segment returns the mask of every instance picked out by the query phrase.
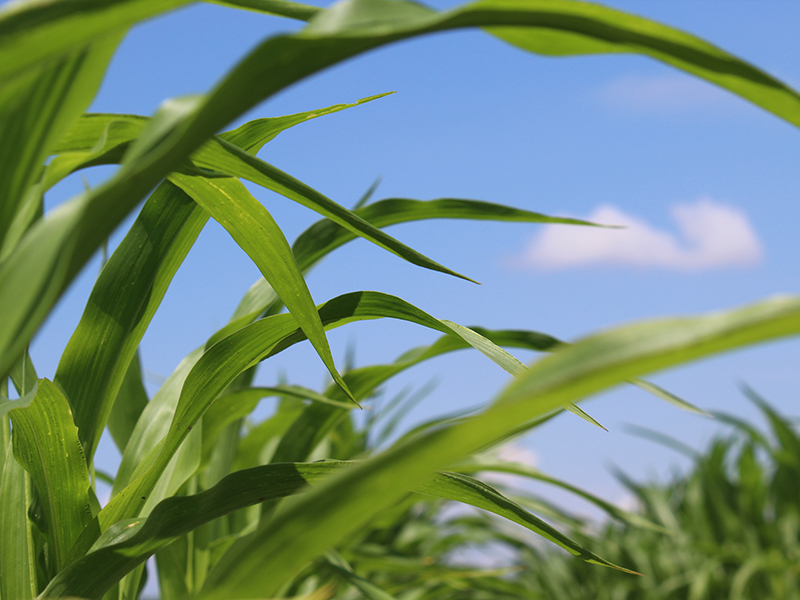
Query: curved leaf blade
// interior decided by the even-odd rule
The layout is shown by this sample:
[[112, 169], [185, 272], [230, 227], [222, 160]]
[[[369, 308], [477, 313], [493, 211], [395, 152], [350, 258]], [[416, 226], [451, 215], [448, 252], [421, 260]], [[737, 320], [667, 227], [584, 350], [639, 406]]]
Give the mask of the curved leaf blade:
[[745, 308], [699, 317], [653, 321], [626, 326], [582, 340], [538, 361], [523, 378], [514, 381], [483, 414], [444, 426], [395, 447], [385, 453], [331, 479], [286, 505], [269, 525], [247, 539], [234, 544], [209, 575], [200, 596], [203, 600], [230, 598], [253, 598], [271, 594], [310, 560], [351, 533], [428, 478], [430, 474], [498, 439], [519, 423], [532, 420], [568, 402], [572, 402], [645, 373], [691, 361], [696, 358], [763, 341], [800, 333], [800, 298], [773, 299]]
[[[548, 42], [529, 49], [561, 54], [604, 51], [642, 53], [709, 80], [749, 100], [793, 124], [800, 124], [800, 95], [768, 75], [697, 38], [671, 28], [596, 5], [544, 0], [484, 0], [439, 15], [412, 3], [398, 3], [387, 0], [351, 0], [315, 16], [307, 28], [298, 33], [268, 39], [239, 64], [205, 99], [192, 105], [171, 121], [154, 142], [136, 155], [105, 184], [69, 204], [75, 217], [57, 226], [40, 224], [33, 227], [0, 269], [2, 284], [54, 235], [61, 239], [55, 252], [37, 257], [37, 271], [50, 271], [61, 261], [64, 272], [57, 278], [37, 277], [37, 285], [22, 306], [23, 321], [13, 320], [8, 327], [16, 334], [9, 340], [0, 338], [0, 374], [5, 374], [65, 288], [110, 232], [163, 177], [180, 166], [191, 154], [234, 118], [285, 87], [325, 68], [373, 48], [417, 35], [466, 27], [532, 28]], [[155, 10], [152, 0], [142, 0], [117, 3], [106, 0], [97, 5], [116, 4], [123, 12], [129, 5]], [[16, 300], [17, 289], [0, 284], [0, 307]], [[79, 34], [65, 30], [65, 41], [77, 35], [86, 35], [87, 28], [74, 28]], [[39, 40], [47, 52], [61, 52], [58, 48]], [[16, 69], [15, 61], [0, 61], [7, 69]], [[86, 0], [76, 3], [77, 8], [95, 4]], [[26, 44], [45, 29], [28, 36]]]
[[228, 177], [211, 179], [174, 173], [169, 178], [190, 196], [222, 225], [236, 242], [250, 257], [293, 315], [300, 327], [315, 349], [333, 378], [355, 402], [335, 366], [329, 345], [317, 310], [302, 274], [283, 232], [263, 205], [255, 199], [238, 179]]

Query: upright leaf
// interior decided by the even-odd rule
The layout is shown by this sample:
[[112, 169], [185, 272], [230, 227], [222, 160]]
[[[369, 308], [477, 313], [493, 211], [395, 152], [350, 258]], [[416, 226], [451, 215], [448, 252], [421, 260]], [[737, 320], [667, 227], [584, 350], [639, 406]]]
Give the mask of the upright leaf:
[[36, 488], [43, 513], [45, 532], [52, 554], [54, 573], [65, 565], [68, 550], [92, 519], [89, 474], [68, 403], [56, 386], [46, 379], [41, 379], [35, 397], [28, 407], [14, 408], [9, 413], [13, 428], [13, 445], [15, 458], [30, 475]]
[[37, 595], [36, 556], [32, 530], [34, 526], [28, 517], [28, 510], [33, 500], [33, 491], [30, 477], [14, 458], [10, 441], [4, 445], [4, 463], [0, 483], [0, 550], [0, 598], [5, 599], [31, 600]]

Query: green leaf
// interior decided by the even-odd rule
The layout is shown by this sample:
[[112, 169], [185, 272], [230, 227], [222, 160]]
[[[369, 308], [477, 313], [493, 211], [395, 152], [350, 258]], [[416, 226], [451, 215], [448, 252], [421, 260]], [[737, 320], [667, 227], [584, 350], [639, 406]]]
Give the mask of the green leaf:
[[389, 594], [370, 582], [356, 574], [351, 565], [337, 552], [333, 550], [329, 550], [325, 555], [325, 561], [328, 567], [336, 572], [349, 583], [361, 592], [363, 596], [371, 600], [396, 600], [395, 597]]
[[[245, 369], [306, 338], [291, 314], [281, 314], [263, 319], [239, 330], [219, 341], [207, 350], [194, 366], [183, 384], [180, 397], [169, 430], [161, 445], [150, 447], [148, 454], [140, 459], [129, 484], [116, 495], [97, 517], [97, 527], [87, 531], [73, 550], [71, 556], [78, 556], [93, 543], [97, 535], [119, 520], [136, 517], [148, 501], [150, 492], [162, 476], [163, 471], [194, 425], [220, 393]], [[461, 335], [459, 331], [402, 300], [392, 296], [375, 292], [358, 292], [341, 296], [321, 305], [319, 315], [326, 328], [340, 326], [350, 321], [389, 317], [412, 322], [453, 335]], [[123, 486], [127, 481], [123, 475], [124, 458], [117, 477]]]
[[777, 298], [744, 308], [700, 317], [652, 321], [622, 327], [583, 340], [546, 357], [535, 364], [523, 378], [514, 381], [487, 410], [477, 416], [446, 425], [403, 443], [355, 468], [347, 470], [284, 506], [268, 526], [234, 545], [208, 576], [201, 599], [266, 597], [300, 570], [308, 561], [347, 536], [429, 477], [434, 470], [440, 469], [494, 441], [519, 423], [529, 421], [563, 405], [643, 374], [687, 362], [706, 355], [800, 332], [800, 298]]
[[350, 395], [349, 390], [336, 369], [320, 318], [306, 283], [283, 232], [263, 205], [252, 196], [238, 179], [228, 177], [211, 179], [174, 173], [169, 178], [190, 196], [227, 230], [236, 243], [248, 254], [295, 318], [300, 327], [315, 349], [335, 381]]
[[3, 445], [4, 455], [4, 463], [0, 480], [0, 552], [0, 598], [30, 600], [36, 596], [36, 555], [33, 537], [33, 524], [28, 518], [28, 508], [33, 500], [33, 491], [30, 477], [14, 458], [10, 441]]
[[73, 0], [68, 3], [50, 0], [46, 2], [18, 2], [6, 3], [0, 10], [0, 82], [36, 70], [38, 66], [50, 63], [77, 48], [82, 48], [104, 36], [118, 34], [137, 22], [188, 3], [187, 0]]
[[[56, 380], [71, 402], [87, 456], [92, 456], [135, 351], [176, 272], [208, 219], [208, 213], [177, 187], [165, 181], [151, 195], [131, 228], [102, 271], [94, 287], [81, 320], [63, 354], [56, 375]], [[55, 148], [61, 152], [93, 152], [92, 148], [127, 146], [133, 137], [140, 134], [149, 120], [131, 115], [88, 115], [78, 121]], [[260, 147], [283, 130], [314, 117], [332, 113], [371, 100], [365, 99], [352, 105], [337, 105], [317, 111], [251, 122], [226, 135], [249, 150]]]
[[[257, 47], [203, 100], [170, 108], [171, 115], [160, 132], [105, 184], [68, 203], [60, 212], [58, 220], [51, 218], [34, 226], [0, 268], [0, 308], [9, 310], [8, 324], [9, 336], [0, 338], [0, 375], [5, 374], [71, 280], [108, 235], [162, 178], [177, 168], [220, 129], [247, 110], [286, 87], [325, 68], [376, 47], [416, 35], [465, 27], [499, 27], [518, 44], [536, 51], [562, 54], [601, 51], [642, 53], [676, 66], [732, 91], [792, 123], [800, 124], [800, 95], [751, 66], [694, 37], [665, 26], [596, 5], [548, 0], [487, 0], [438, 15], [415, 4], [378, 0], [349, 0], [314, 17], [307, 28], [298, 33], [270, 38]], [[142, 17], [178, 4], [178, 0], [157, 4], [151, 0], [89, 2], [77, 1], [69, 7], [86, 11], [87, 26], [75, 27], [77, 12], [58, 22], [46, 20], [29, 35], [4, 37], [0, 49], [0, 78], [68, 47], [74, 38], [89, 39], [112, 20], [130, 17], [138, 8]], [[22, 62], [5, 54], [22, 38], [30, 52]], [[10, 17], [0, 25], [32, 23], [26, 11], [6, 12]], [[109, 8], [109, 21], [100, 24], [102, 11], [92, 12], [92, 8]], [[523, 27], [531, 29], [523, 40], [514, 37]], [[30, 290], [20, 299], [19, 289]], [[531, 38], [544, 40], [541, 44], [531, 43]], [[56, 33], [65, 37], [48, 41]]]
[[222, 394], [213, 402], [203, 416], [203, 450], [204, 462], [208, 459], [219, 434], [230, 424], [250, 414], [263, 398], [272, 397], [289, 398], [301, 400], [308, 400], [336, 407], [348, 411], [356, 406], [351, 402], [342, 402], [298, 386], [278, 386], [274, 387], [251, 387]]
[[144, 205], [140, 214], [99, 275], [80, 321], [61, 357], [54, 379], [69, 400], [88, 459], [92, 457], [136, 350], [172, 279], [208, 219], [208, 214], [177, 187], [167, 182], [159, 186]]
[[216, 4], [246, 9], [269, 14], [302, 20], [306, 21], [316, 14], [324, 9], [317, 7], [289, 1], [287, 0], [209, 0]]
[[134, 428], [117, 471], [112, 492], [112, 498], [129, 484], [135, 477], [136, 472], [148, 468], [147, 458], [162, 442], [167, 434], [186, 378], [202, 355], [202, 349], [197, 349], [186, 356], [162, 385], [144, 409]]
[[[96, 93], [107, 66], [122, 37], [120, 31], [75, 48], [52, 62], [40, 65], [12, 80], [0, 77], [0, 138], [4, 140], [0, 150], [0, 245], [4, 256], [16, 245], [17, 239], [4, 243], [5, 237], [19, 208], [25, 203], [27, 194], [35, 194], [39, 191], [30, 187], [39, 176], [43, 161], [49, 153], [50, 148], [75, 119], [86, 109]], [[8, 16], [3, 20], [0, 14], [0, 63], [9, 51], [5, 46], [13, 34], [6, 36], [3, 32], [8, 28]], [[18, 47], [14, 57], [4, 61], [16, 64], [25, 60]], [[7, 65], [0, 67], [1, 74]]]
[[[156, 507], [147, 519], [124, 520], [106, 531], [89, 553], [60, 571], [42, 594], [42, 598], [72, 595], [93, 599], [99, 598], [124, 575], [143, 562], [157, 550], [207, 522], [242, 508], [296, 494], [308, 485], [324, 481], [333, 474], [358, 463], [343, 461], [322, 461], [311, 463], [275, 463], [235, 472], [227, 476], [210, 489], [195, 495], [166, 498]], [[614, 566], [584, 549], [503, 496], [491, 487], [468, 477], [454, 473], [440, 473], [416, 487], [416, 492], [466, 503], [502, 516], [542, 535], [589, 561]]]
[[418, 266], [456, 276], [471, 281], [468, 277], [459, 274], [441, 265], [401, 243], [352, 212], [273, 166], [220, 139], [215, 139], [204, 146], [191, 157], [196, 165], [233, 176], [247, 179], [268, 189], [275, 191], [316, 211], [356, 234], [368, 240]]
[[491, 472], [504, 473], [526, 477], [551, 484], [571, 492], [583, 498], [603, 510], [610, 516], [620, 521], [637, 527], [649, 529], [667, 534], [667, 530], [639, 514], [626, 511], [578, 487], [544, 473], [527, 465], [505, 461], [501, 462], [495, 461], [488, 457], [482, 457], [478, 456], [459, 463], [451, 468], [455, 471], [462, 473], [478, 473]]
[[92, 518], [89, 474], [68, 403], [56, 386], [46, 379], [40, 379], [36, 396], [28, 407], [13, 408], [9, 413], [13, 427], [13, 445], [15, 458], [30, 475], [37, 490], [42, 508], [46, 534], [52, 555], [54, 572], [63, 567], [66, 562], [67, 551]]
[[124, 453], [126, 447], [137, 422], [148, 403], [148, 398], [141, 375], [139, 353], [137, 352], [132, 359], [118, 392], [108, 419], [108, 429], [120, 453]]
[[462, 474], [445, 471], [438, 473], [431, 479], [415, 487], [416, 491], [461, 502], [489, 511], [521, 525], [555, 543], [574, 555], [588, 562], [613, 568], [627, 573], [636, 574], [632, 571], [612, 564], [586, 549], [540, 519], [529, 513], [520, 506], [507, 498], [488, 485]]
[[[592, 226], [596, 224], [576, 219], [553, 217], [538, 213], [483, 201], [448, 198], [426, 201], [396, 198], [382, 200], [355, 210], [355, 214], [364, 220], [379, 228], [401, 223], [431, 219], [459, 219], [543, 223], [556, 223]], [[293, 246], [298, 262], [305, 271], [334, 249], [356, 238], [352, 232], [329, 220], [321, 220], [314, 224], [299, 236]]]

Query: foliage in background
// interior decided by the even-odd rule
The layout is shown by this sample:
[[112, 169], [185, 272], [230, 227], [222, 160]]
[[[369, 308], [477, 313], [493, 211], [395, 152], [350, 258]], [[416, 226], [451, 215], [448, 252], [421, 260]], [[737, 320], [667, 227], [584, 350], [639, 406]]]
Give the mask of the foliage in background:
[[[644, 374], [718, 352], [800, 332], [800, 299], [785, 297], [703, 317], [662, 320], [625, 326], [566, 345], [540, 333], [471, 329], [434, 317], [400, 299], [377, 292], [352, 292], [316, 305], [302, 275], [335, 248], [360, 236], [421, 267], [468, 279], [386, 235], [383, 226], [419, 219], [460, 218], [589, 225], [484, 202], [448, 198], [430, 201], [387, 199], [350, 210], [255, 156], [281, 130], [350, 107], [345, 104], [283, 117], [258, 119], [218, 135], [231, 121], [289, 85], [352, 56], [395, 41], [444, 30], [477, 26], [519, 48], [546, 55], [629, 52], [647, 55], [730, 90], [792, 124], [800, 125], [800, 95], [768, 75], [690, 34], [601, 6], [554, 0], [481, 0], [444, 13], [399, 0], [348, 0], [325, 10], [279, 0], [235, 0], [224, 4], [309, 21], [299, 32], [266, 38], [205, 95], [165, 101], [155, 117], [85, 113], [126, 30], [139, 21], [188, 3], [184, 0], [25, 0], [6, 4], [0, 12], [0, 374], [3, 397], [0, 401], [0, 599], [69, 597], [134, 599], [144, 585], [144, 560], [156, 553], [163, 598], [268, 598], [287, 593], [322, 598], [334, 593], [324, 574], [335, 573], [360, 593], [387, 599], [387, 593], [353, 574], [347, 552], [364, 551], [392, 511], [402, 513], [410, 493], [453, 499], [494, 512], [541, 535], [591, 563], [613, 566], [482, 482], [447, 469], [516, 435], [566, 408], [591, 421], [573, 402]], [[150, 400], [142, 387], [137, 348], [173, 277], [209, 217], [218, 221], [264, 274], [245, 295], [229, 323], [183, 361]], [[468, 347], [476, 348], [516, 378], [483, 412], [427, 424], [376, 455], [352, 428], [350, 413], [391, 376], [438, 354]], [[108, 236], [144, 200], [144, 206], [101, 272], [52, 380], [38, 378], [26, 347], [60, 297]], [[430, 346], [409, 351], [392, 364], [338, 371], [324, 330], [374, 318], [395, 318], [432, 329], [444, 335]], [[252, 387], [257, 364], [306, 339], [316, 350], [335, 382], [323, 394], [294, 386]], [[276, 192], [324, 217], [291, 245], [264, 206], [243, 186], [242, 178]], [[121, 165], [106, 182], [44, 214], [43, 194], [69, 174], [103, 163]], [[123, 457], [117, 474], [96, 473], [93, 460], [100, 435], [108, 428]], [[243, 421], [262, 397], [281, 397], [275, 413], [257, 426], [243, 428]], [[553, 351], [528, 369], [501, 346]], [[102, 508], [95, 495], [98, 477], [114, 482], [111, 501]], [[426, 593], [427, 585], [416, 586], [402, 597]], [[677, 401], [661, 390], [638, 381], [658, 395]], [[8, 400], [11, 381], [20, 399]]]
[[723, 598], [738, 600], [777, 598], [789, 600], [800, 598], [800, 493], [800, 436], [795, 423], [780, 415], [750, 389], [745, 392], [760, 407], [770, 426], [770, 432], [761, 431], [752, 425], [725, 414], [715, 415], [735, 428], [732, 434], [714, 440], [703, 454], [677, 447], [692, 456], [694, 464], [687, 473], [677, 476], [668, 484], [637, 484], [620, 476], [639, 502], [641, 515], [664, 528], [663, 532], [629, 525], [609, 524], [597, 535], [584, 535], [577, 527], [571, 534], [594, 551], [643, 573], [643, 577], [618, 577], [609, 569], [591, 569], [558, 553], [522, 548], [524, 585], [531, 593], [555, 600], [624, 599], [653, 600]]

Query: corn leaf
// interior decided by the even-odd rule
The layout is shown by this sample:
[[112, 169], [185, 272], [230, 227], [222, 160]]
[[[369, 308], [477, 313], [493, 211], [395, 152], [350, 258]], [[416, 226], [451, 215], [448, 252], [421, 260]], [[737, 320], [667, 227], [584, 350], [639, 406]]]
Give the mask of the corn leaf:
[[[158, 549], [167, 545], [206, 522], [245, 507], [295, 494], [309, 485], [323, 481], [331, 475], [356, 463], [344, 461], [322, 461], [311, 463], [275, 463], [236, 472], [226, 476], [217, 485], [196, 495], [169, 498], [161, 502], [147, 519], [133, 519], [125, 520], [107, 530], [87, 555], [62, 570], [49, 584], [41, 597], [79, 596], [91, 599], [99, 598], [121, 577], [143, 562]], [[519, 524], [543, 536], [589, 562], [613, 566], [529, 513], [488, 485], [461, 474], [442, 472], [420, 484], [414, 491], [419, 493], [461, 502], [492, 512]]]
[[[791, 123], [800, 125], [800, 96], [784, 84], [698, 38], [663, 25], [600, 6], [547, 0], [486, 0], [439, 14], [414, 4], [379, 0], [349, 0], [313, 17], [307, 28], [297, 33], [270, 38], [255, 49], [205, 98], [165, 109], [172, 114], [155, 126], [156, 134], [131, 151], [130, 160], [109, 182], [70, 202], [57, 218], [50, 218], [34, 226], [0, 268], [0, 307], [20, 306], [9, 314], [8, 329], [12, 335], [0, 339], [0, 375], [5, 374], [65, 288], [112, 230], [161, 179], [176, 168], [226, 124], [256, 104], [305, 77], [372, 48], [417, 35], [466, 27], [493, 27], [493, 32], [526, 49], [547, 54], [574, 54], [590, 52], [626, 52], [646, 54], [728, 89]], [[109, 19], [125, 20], [120, 17], [130, 7], [141, 9], [134, 18], [179, 5], [177, 0], [154, 7], [153, 1], [105, 2], [93, 3], [85, 0], [74, 5], [87, 10], [88, 27], [75, 27], [71, 16], [46, 22], [28, 35], [8, 36], [8, 43], [0, 48], [0, 76], [22, 70], [45, 56], [60, 52], [77, 37], [97, 35], [99, 20], [91, 5], [113, 5]], [[7, 54], [21, 38], [32, 51], [20, 65]], [[21, 272], [29, 276], [30, 293], [21, 299], [17, 297]], [[46, 36], [63, 35], [54, 42], [45, 42]], [[11, 11], [6, 15], [11, 23], [16, 14]], [[15, 23], [26, 23], [24, 16]]]
[[744, 308], [701, 317], [661, 320], [630, 325], [590, 337], [538, 361], [523, 378], [515, 380], [483, 414], [429, 431], [325, 482], [280, 510], [270, 525], [234, 545], [210, 573], [200, 596], [204, 600], [223, 598], [251, 598], [268, 596], [310, 560], [354, 531], [427, 479], [434, 470], [440, 469], [494, 441], [521, 422], [529, 421], [563, 405], [643, 374], [744, 345], [798, 333], [800, 329], [800, 298], [777, 298]]
[[45, 532], [52, 554], [54, 572], [65, 565], [67, 552], [79, 535], [92, 519], [89, 474], [68, 403], [56, 386], [45, 378], [39, 381], [35, 397], [27, 407], [14, 408], [8, 412], [12, 422], [14, 455], [19, 463], [30, 475], [37, 490]]

